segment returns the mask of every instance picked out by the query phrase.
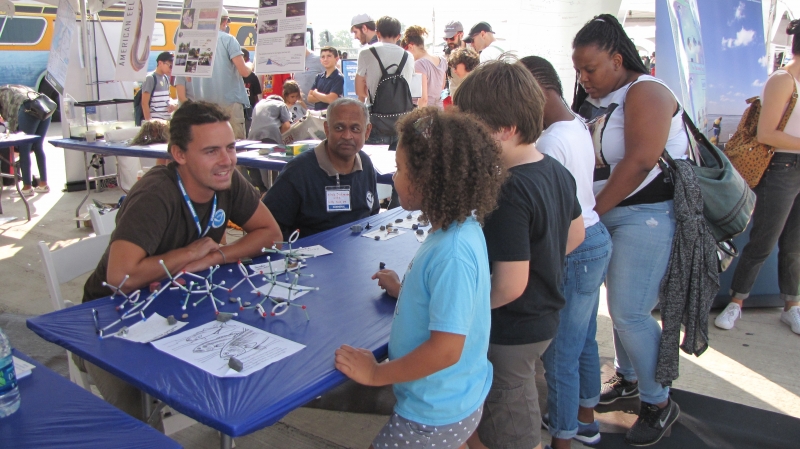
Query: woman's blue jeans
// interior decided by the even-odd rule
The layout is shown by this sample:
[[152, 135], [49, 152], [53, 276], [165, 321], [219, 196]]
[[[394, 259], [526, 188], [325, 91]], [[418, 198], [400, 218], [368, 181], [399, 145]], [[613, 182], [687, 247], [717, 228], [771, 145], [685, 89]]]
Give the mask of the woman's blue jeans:
[[601, 385], [598, 346], [596, 341], [597, 317], [600, 288], [605, 278], [612, 251], [611, 237], [603, 224], [599, 222], [587, 228], [583, 243], [566, 257], [561, 288], [566, 300], [566, 306], [561, 310], [558, 331], [542, 358], [548, 387], [548, 406], [550, 433], [555, 438], [572, 439], [578, 432], [578, 407], [594, 408], [599, 401]]
[[639, 382], [640, 397], [643, 402], [657, 404], [667, 400], [669, 389], [654, 379], [661, 333], [661, 328], [651, 313], [659, 301], [659, 286], [668, 266], [675, 227], [673, 201], [617, 207], [600, 217], [612, 237], [613, 251], [606, 279], [608, 306], [612, 321], [615, 350], [615, 369], [628, 380]]
[[[31, 151], [35, 154], [39, 173], [41, 181], [47, 182], [46, 165], [46, 160], [43, 147], [43, 140], [38, 140], [34, 142], [18, 145], [22, 181], [24, 186], [30, 186], [32, 182], [31, 165]], [[24, 111], [24, 106], [20, 106], [18, 113], [18, 130], [27, 134], [37, 135], [45, 137], [51, 121], [51, 117], [41, 121]]]

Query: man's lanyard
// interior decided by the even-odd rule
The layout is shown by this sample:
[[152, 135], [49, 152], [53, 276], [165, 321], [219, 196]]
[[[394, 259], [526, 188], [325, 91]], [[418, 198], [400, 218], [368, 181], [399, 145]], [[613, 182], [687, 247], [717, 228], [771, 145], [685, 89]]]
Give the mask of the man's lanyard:
[[192, 204], [192, 202], [186, 191], [179, 174], [176, 169], [177, 180], [178, 178], [178, 184], [187, 205], [193, 217], [198, 230], [199, 238], [203, 237], [208, 233], [212, 226], [212, 224], [216, 211], [217, 200], [216, 191], [214, 195], [211, 213], [205, 231], [202, 231], [200, 220]]

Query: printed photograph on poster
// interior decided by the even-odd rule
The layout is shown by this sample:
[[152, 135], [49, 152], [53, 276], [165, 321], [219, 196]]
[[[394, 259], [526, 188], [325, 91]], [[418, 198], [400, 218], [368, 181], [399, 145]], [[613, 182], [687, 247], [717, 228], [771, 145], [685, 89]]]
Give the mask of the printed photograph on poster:
[[277, 0], [260, 0], [260, 8], [264, 8], [273, 7], [277, 6]]
[[190, 43], [188, 42], [182, 42], [178, 44], [178, 52], [181, 53], [186, 53], [189, 51], [190, 47]]
[[199, 19], [202, 20], [216, 20], [220, 11], [217, 9], [200, 9], [199, 12]]
[[195, 9], [184, 9], [181, 16], [180, 28], [184, 30], [189, 29], [194, 29], [194, 21]]
[[188, 59], [191, 60], [197, 60], [200, 56], [200, 49], [198, 48], [190, 48], [188, 52]]
[[179, 66], [184, 65], [187, 61], [187, 55], [185, 54], [177, 54], [174, 61], [174, 65]]
[[306, 2], [297, 2], [293, 3], [288, 3], [286, 6], [286, 17], [293, 17], [304, 16], [306, 13]]
[[195, 61], [187, 61], [185, 68], [185, 72], [188, 73], [195, 73], [197, 70], [197, 62]]
[[184, 0], [183, 7], [184, 9], [189, 8], [191, 8], [193, 0]]
[[286, 39], [285, 46], [288, 47], [293, 47], [304, 46], [305, 33], [293, 33], [286, 35]]
[[212, 58], [212, 57], [210, 53], [209, 54], [204, 53], [198, 60], [198, 65], [201, 66], [211, 66]]
[[278, 20], [265, 20], [260, 23], [258, 30], [258, 34], [274, 33], [278, 32]]
[[199, 21], [198, 24], [197, 29], [200, 30], [214, 30], [218, 28], [218, 25], [216, 20], [212, 20], [210, 21]]

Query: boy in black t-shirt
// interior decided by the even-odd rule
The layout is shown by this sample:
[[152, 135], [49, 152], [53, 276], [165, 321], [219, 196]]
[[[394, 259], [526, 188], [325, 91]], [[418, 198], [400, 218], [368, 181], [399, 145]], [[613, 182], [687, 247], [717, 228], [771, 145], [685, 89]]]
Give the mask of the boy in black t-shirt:
[[308, 94], [307, 98], [310, 105], [313, 104], [313, 108], [318, 111], [327, 109], [330, 103], [343, 96], [344, 77], [338, 69], [336, 65], [339, 59], [338, 52], [334, 47], [327, 46], [320, 49], [320, 61], [326, 72], [318, 74]]
[[511, 447], [512, 442], [520, 447], [541, 448], [540, 414], [535, 379], [535, 362], [547, 348], [557, 329], [560, 311], [565, 302], [560, 287], [565, 255], [580, 244], [584, 237], [584, 226], [573, 177], [559, 162], [539, 152], [534, 144], [542, 132], [545, 98], [535, 79], [522, 65], [493, 61], [477, 67], [461, 84], [453, 99], [460, 110], [473, 114], [493, 131], [502, 151], [501, 158], [510, 175], [503, 188], [497, 210], [487, 218], [484, 229], [492, 272], [492, 324], [490, 338], [489, 358], [494, 367], [494, 379], [477, 432], [469, 440], [469, 448], [494, 447]]

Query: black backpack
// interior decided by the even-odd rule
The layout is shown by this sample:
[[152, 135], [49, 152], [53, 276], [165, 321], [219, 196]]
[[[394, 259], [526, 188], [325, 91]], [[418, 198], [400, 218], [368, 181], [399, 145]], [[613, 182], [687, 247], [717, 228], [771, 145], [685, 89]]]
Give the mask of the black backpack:
[[[133, 98], [135, 125], [140, 127], [144, 117], [142, 103], [142, 93], [144, 86], [144, 82], [141, 87], [138, 91]], [[154, 72], [153, 75], [154, 83], [157, 83], [158, 81]], [[152, 101], [152, 95], [151, 98]]]
[[404, 52], [403, 56], [399, 64], [393, 64], [388, 67], [397, 66], [395, 73], [389, 74], [381, 61], [375, 48], [370, 46], [370, 50], [377, 60], [382, 72], [374, 97], [370, 94], [370, 120], [373, 130], [382, 135], [389, 136], [394, 136], [398, 133], [395, 128], [395, 124], [399, 118], [411, 111], [414, 107], [408, 81], [401, 75], [408, 58], [408, 52]]

